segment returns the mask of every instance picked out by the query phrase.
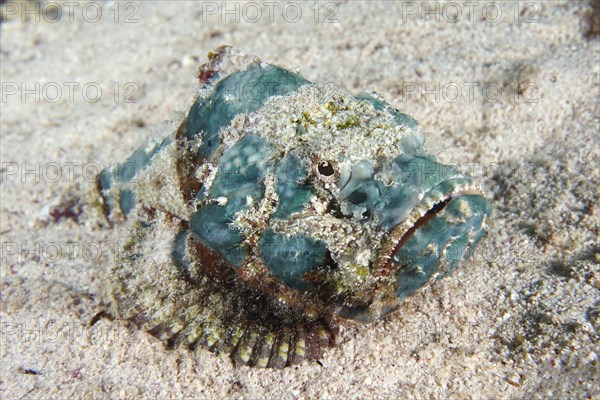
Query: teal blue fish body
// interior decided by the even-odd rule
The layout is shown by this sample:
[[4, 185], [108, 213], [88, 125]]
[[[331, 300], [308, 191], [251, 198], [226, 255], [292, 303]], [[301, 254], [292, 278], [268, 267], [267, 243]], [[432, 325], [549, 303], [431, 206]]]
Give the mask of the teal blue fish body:
[[313, 84], [297, 74], [225, 46], [212, 53], [199, 71], [200, 89], [187, 115], [175, 132], [134, 152], [126, 161], [105, 170], [98, 176], [98, 198], [106, 219], [122, 230], [119, 255], [113, 266], [106, 296], [115, 314], [172, 345], [182, 345], [230, 355], [236, 364], [278, 368], [321, 357], [325, 349], [334, 345], [336, 327], [345, 321], [372, 322], [396, 310], [405, 299], [452, 270], [473, 251], [483, 234], [491, 209], [481, 187], [467, 174], [437, 162], [425, 149], [421, 129], [413, 118], [396, 110], [376, 94], [354, 96], [332, 84]]

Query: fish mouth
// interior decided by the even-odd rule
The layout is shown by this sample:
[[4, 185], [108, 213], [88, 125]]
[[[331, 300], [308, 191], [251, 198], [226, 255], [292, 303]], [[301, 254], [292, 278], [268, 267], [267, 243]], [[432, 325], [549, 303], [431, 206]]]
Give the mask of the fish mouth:
[[461, 260], [468, 258], [484, 234], [485, 222], [491, 211], [491, 207], [482, 190], [478, 187], [462, 188], [437, 201], [423, 213], [418, 207], [414, 216], [410, 217], [391, 231], [385, 244], [379, 264], [380, 271], [390, 277], [396, 298], [401, 301], [412, 295], [438, 278], [451, 273]]

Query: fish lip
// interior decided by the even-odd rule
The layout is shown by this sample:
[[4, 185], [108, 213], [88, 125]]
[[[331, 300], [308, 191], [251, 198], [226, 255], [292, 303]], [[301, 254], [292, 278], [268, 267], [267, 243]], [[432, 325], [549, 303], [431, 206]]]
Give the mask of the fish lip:
[[[374, 264], [373, 269], [378, 275], [383, 276], [391, 275], [398, 271], [402, 266], [394, 263], [392, 258], [419, 228], [425, 225], [438, 214], [452, 201], [463, 196], [472, 195], [477, 195], [485, 198], [485, 193], [482, 187], [471, 182], [470, 184], [462, 185], [447, 193], [442, 196], [429, 196], [425, 195], [422, 201], [416, 206], [413, 209], [407, 218], [392, 227], [384, 237], [382, 247], [380, 248], [379, 255]], [[428, 194], [434, 191], [431, 189]]]

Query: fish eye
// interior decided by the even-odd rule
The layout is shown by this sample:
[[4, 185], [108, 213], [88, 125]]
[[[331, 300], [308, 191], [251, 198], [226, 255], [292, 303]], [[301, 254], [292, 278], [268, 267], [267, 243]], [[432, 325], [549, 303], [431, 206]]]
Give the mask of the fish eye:
[[327, 177], [332, 176], [335, 172], [333, 165], [328, 161], [322, 160], [318, 162], [317, 167], [317, 172], [321, 175], [325, 177]]

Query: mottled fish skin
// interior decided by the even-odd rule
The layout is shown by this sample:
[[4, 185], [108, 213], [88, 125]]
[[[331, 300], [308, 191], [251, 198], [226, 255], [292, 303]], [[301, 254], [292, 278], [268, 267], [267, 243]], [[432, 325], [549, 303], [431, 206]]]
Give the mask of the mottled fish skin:
[[228, 354], [237, 365], [278, 368], [321, 357], [326, 348], [333, 346], [336, 328], [344, 320], [371, 322], [391, 313], [406, 298], [450, 271], [477, 246], [491, 210], [482, 190], [470, 176], [437, 162], [426, 152], [420, 128], [414, 119], [394, 109], [376, 94], [354, 96], [334, 86], [310, 83], [299, 75], [226, 46], [216, 50], [199, 70], [200, 88], [191, 109], [176, 131], [135, 151], [126, 161], [100, 173], [93, 200], [88, 206], [121, 230], [120, 250], [110, 273], [107, 298], [115, 315], [128, 320], [172, 346], [180, 345]]

